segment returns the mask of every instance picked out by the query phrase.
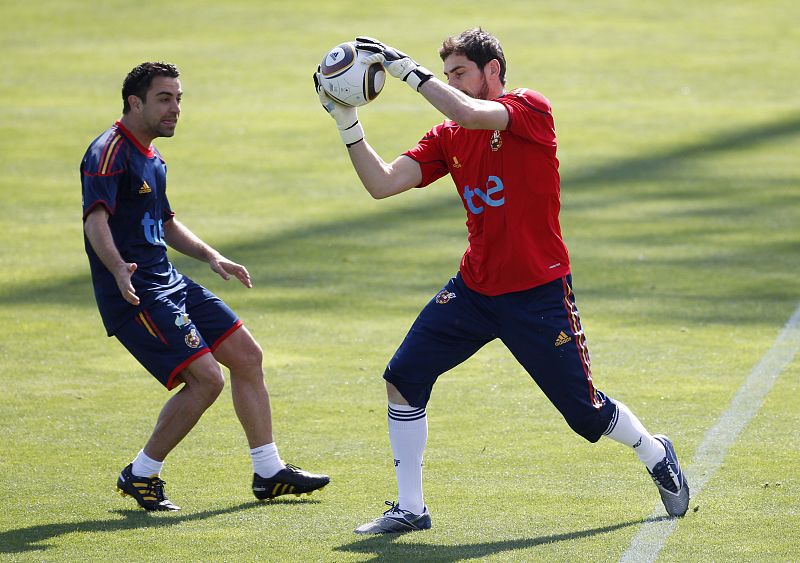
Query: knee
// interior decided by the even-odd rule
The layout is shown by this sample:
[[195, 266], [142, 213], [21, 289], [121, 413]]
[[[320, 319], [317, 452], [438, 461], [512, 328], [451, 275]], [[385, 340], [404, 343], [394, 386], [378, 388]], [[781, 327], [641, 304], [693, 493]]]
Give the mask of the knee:
[[263, 358], [263, 351], [260, 345], [253, 339], [247, 339], [233, 349], [228, 352], [224, 358], [220, 357], [220, 361], [231, 371], [231, 375], [238, 374], [261, 373]]
[[384, 373], [383, 377], [386, 383], [387, 395], [388, 401], [396, 404], [413, 406], [419, 408], [425, 407], [429, 401], [432, 389], [432, 384], [428, 384], [424, 382], [420, 383], [416, 382], [413, 378], [400, 378], [398, 374], [387, 367]]
[[203, 394], [209, 404], [213, 403], [223, 391], [225, 384], [225, 379], [221, 369], [217, 365], [217, 369], [210, 372], [207, 376], [202, 379], [200, 390]]
[[221, 369], [217, 369], [215, 374], [211, 377], [209, 379], [207, 386], [207, 394], [215, 400], [222, 392], [225, 386], [225, 378], [223, 373]]
[[263, 351], [259, 344], [252, 340], [248, 345], [242, 347], [233, 362], [229, 367], [231, 374], [258, 374], [263, 377], [262, 369], [263, 357]]
[[223, 391], [225, 384], [225, 379], [222, 371], [217, 363], [213, 362], [203, 366], [194, 366], [194, 369], [188, 370], [183, 378], [186, 385], [202, 403], [209, 405], [213, 403]]
[[387, 381], [386, 382], [387, 399], [391, 403], [401, 405], [408, 405], [408, 402], [394, 385]]
[[571, 429], [591, 443], [596, 443], [601, 438], [608, 428], [615, 411], [617, 407], [612, 402], [608, 401], [600, 408], [579, 416], [564, 416]]
[[589, 421], [585, 420], [566, 420], [572, 430], [579, 435], [591, 443], [597, 443], [605, 430], [605, 428], [599, 428], [598, 424], [593, 424]]
[[251, 340], [248, 346], [242, 352], [243, 363], [250, 368], [257, 368], [261, 369], [263, 362], [263, 351], [260, 345], [255, 340]]

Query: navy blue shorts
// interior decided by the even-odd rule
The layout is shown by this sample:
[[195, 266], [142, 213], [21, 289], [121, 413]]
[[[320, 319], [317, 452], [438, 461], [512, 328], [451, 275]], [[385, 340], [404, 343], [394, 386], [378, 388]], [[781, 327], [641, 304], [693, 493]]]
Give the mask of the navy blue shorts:
[[383, 377], [395, 386], [412, 407], [424, 407], [429, 400], [432, 387], [440, 375], [463, 362], [490, 341], [499, 338], [530, 375], [574, 430], [591, 442], [597, 441], [607, 429], [616, 411], [616, 405], [593, 386], [589, 355], [571, 285], [571, 275], [528, 290], [495, 296], [487, 296], [469, 289], [458, 273], [422, 310], [387, 367]]
[[185, 277], [186, 287], [168, 295], [159, 297], [154, 302], [140, 308], [136, 316], [122, 325], [114, 335], [143, 366], [168, 389], [172, 389], [180, 382], [175, 379], [190, 363], [202, 355], [214, 351], [224, 339], [241, 326], [242, 322], [228, 306], [211, 292]]

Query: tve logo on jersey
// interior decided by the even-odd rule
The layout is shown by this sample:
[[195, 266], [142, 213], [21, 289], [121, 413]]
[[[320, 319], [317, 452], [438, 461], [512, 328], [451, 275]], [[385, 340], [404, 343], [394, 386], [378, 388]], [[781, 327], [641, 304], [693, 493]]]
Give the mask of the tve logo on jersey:
[[492, 207], [498, 207], [503, 205], [505, 201], [502, 195], [496, 199], [491, 196], [503, 191], [504, 187], [502, 180], [498, 177], [493, 175], [488, 177], [485, 191], [480, 188], [471, 189], [469, 186], [465, 186], [463, 192], [463, 197], [469, 210], [474, 214], [480, 214], [485, 210], [483, 205], [475, 205], [472, 199], [476, 196], [486, 204]]
[[163, 227], [163, 223], [161, 219], [157, 220], [152, 219], [149, 212], [145, 212], [144, 216], [141, 222], [146, 240], [151, 244], [158, 245], [167, 247], [163, 239], [164, 234]]

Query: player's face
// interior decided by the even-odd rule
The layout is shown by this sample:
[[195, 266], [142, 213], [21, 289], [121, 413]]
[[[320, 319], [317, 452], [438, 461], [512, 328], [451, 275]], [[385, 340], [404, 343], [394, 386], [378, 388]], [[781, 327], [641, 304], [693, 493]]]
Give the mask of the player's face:
[[142, 106], [142, 118], [144, 128], [155, 137], [170, 137], [174, 135], [181, 109], [180, 106], [182, 93], [180, 81], [176, 78], [157, 76], [153, 80], [146, 96], [145, 102]]
[[471, 97], [478, 99], [489, 99], [489, 85], [486, 78], [486, 67], [479, 69], [476, 63], [468, 59], [465, 55], [454, 54], [447, 57], [444, 62], [444, 73], [450, 86], [459, 90]]

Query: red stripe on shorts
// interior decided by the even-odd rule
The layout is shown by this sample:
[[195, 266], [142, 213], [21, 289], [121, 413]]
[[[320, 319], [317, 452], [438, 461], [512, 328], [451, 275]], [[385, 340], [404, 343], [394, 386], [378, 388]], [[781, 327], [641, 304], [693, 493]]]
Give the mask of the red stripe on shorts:
[[199, 350], [176, 367], [171, 373], [168, 379], [166, 388], [171, 391], [176, 385], [175, 378], [190, 364], [201, 356], [211, 352], [211, 350], [207, 348], [204, 348]]
[[237, 320], [236, 323], [211, 345], [211, 352], [215, 351], [222, 342], [226, 339], [234, 332], [244, 324], [241, 320]]
[[596, 391], [594, 387], [588, 350], [586, 343], [585, 335], [581, 326], [578, 312], [572, 297], [573, 294], [565, 276], [562, 281], [564, 296], [563, 302], [566, 309], [571, 330], [575, 336], [574, 342], [577, 349], [586, 378], [588, 386], [590, 401], [595, 408], [599, 408], [603, 406], [603, 402], [598, 400]]

